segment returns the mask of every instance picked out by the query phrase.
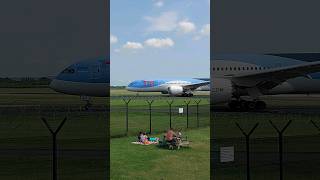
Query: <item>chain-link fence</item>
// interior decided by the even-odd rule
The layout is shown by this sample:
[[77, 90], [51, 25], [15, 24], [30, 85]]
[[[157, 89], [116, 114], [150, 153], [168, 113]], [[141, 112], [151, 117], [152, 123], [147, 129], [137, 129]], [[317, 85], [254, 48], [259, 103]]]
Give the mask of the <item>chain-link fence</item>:
[[211, 153], [213, 176], [216, 179], [302, 179], [319, 179], [320, 175], [318, 171], [320, 163], [320, 135], [320, 114], [312, 114], [292, 113], [288, 114], [284, 113], [277, 114], [273, 113], [232, 113], [234, 112], [223, 113], [213, 112], [213, 116], [214, 120], [212, 125], [213, 139], [211, 140], [212, 146]]
[[[0, 107], [0, 169], [1, 167], [0, 175], [1, 179], [102, 179], [106, 177], [107, 161], [107, 144], [106, 146], [108, 114], [106, 110], [106, 106], [94, 106], [88, 111], [83, 111], [81, 107], [77, 106], [41, 106], [37, 105], [7, 106], [4, 105]], [[64, 122], [60, 128], [59, 125]]]
[[128, 135], [135, 135], [139, 132], [158, 133], [166, 131], [168, 128], [181, 129], [205, 127], [210, 125], [210, 108], [208, 100], [204, 98], [200, 99], [196, 98], [127, 98], [123, 98], [111, 99], [111, 110], [110, 125], [111, 137], [118, 137]]

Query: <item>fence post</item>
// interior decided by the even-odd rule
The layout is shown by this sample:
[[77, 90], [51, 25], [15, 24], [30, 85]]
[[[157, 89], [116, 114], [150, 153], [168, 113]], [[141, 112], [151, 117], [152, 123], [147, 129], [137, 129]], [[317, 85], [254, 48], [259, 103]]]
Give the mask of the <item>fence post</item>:
[[197, 124], [197, 128], [199, 128], [199, 103], [201, 102], [201, 98], [200, 100], [195, 100], [197, 110], [196, 114]]
[[247, 180], [250, 180], [250, 146], [249, 142], [251, 134], [252, 134], [259, 124], [260, 123], [256, 123], [253, 128], [248, 132], [250, 133], [246, 133], [237, 122], [235, 123], [236, 125], [240, 130], [245, 137], [246, 139], [246, 157], [247, 173]]
[[279, 166], [280, 180], [283, 180], [283, 134], [286, 129], [287, 129], [290, 124], [291, 124], [292, 120], [289, 120], [285, 126], [280, 130], [270, 119], [269, 121], [270, 123], [277, 132], [278, 134], [279, 152]]
[[57, 152], [57, 148], [56, 137], [59, 132], [66, 121], [68, 119], [65, 117], [63, 121], [60, 123], [58, 127], [55, 131], [53, 130], [52, 129], [45, 118], [41, 118], [45, 125], [48, 129], [52, 136], [52, 180], [57, 180], [57, 155], [56, 157]]
[[153, 104], [154, 100], [146, 100], [147, 104], [148, 102], [149, 108], [149, 132], [151, 135], [152, 131], [152, 102]]
[[129, 129], [128, 115], [129, 111], [128, 113], [129, 104], [131, 100], [132, 99], [127, 99], [123, 98], [124, 103], [125, 101], [126, 107], [126, 135], [128, 135]]
[[173, 100], [169, 101], [167, 99], [167, 102], [169, 106], [169, 118], [170, 128], [172, 128], [172, 108]]
[[187, 111], [186, 115], [187, 113], [187, 128], [189, 128], [189, 108], [190, 100], [186, 101], [185, 99], [184, 103], [185, 102], [187, 108], [186, 112]]

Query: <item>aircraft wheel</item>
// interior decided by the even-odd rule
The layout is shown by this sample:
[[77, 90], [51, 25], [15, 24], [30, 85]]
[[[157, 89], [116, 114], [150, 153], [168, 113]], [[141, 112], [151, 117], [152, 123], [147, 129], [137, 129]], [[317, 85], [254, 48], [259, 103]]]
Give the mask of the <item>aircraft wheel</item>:
[[256, 108], [256, 102], [252, 101], [248, 101], [247, 104], [248, 110], [255, 110]]
[[240, 106], [240, 102], [235, 100], [233, 100], [229, 102], [228, 105], [231, 111], [235, 111], [238, 110], [239, 106]]
[[266, 103], [263, 101], [257, 101], [256, 104], [256, 109], [258, 110], [262, 110], [266, 108]]
[[240, 111], [248, 111], [249, 107], [249, 101], [241, 100], [240, 103]]

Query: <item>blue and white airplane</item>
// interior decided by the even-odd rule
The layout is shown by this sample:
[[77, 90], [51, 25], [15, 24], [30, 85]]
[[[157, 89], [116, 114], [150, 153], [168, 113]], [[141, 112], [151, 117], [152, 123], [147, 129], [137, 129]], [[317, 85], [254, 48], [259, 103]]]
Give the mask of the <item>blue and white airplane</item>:
[[188, 97], [193, 96], [193, 91], [209, 91], [210, 89], [210, 79], [202, 79], [192, 78], [190, 79], [167, 79], [145, 80], [136, 80], [132, 82], [127, 86], [127, 90], [129, 91], [142, 92], [160, 92], [163, 94], [168, 94], [174, 96], [184, 96]]
[[110, 62], [104, 58], [97, 58], [95, 59], [90, 59], [79, 62], [71, 65], [65, 69], [54, 78], [50, 84], [50, 87], [54, 90], [61, 93], [73, 95], [87, 96], [100, 97], [105, 97], [109, 96], [108, 92], [110, 79]]
[[[209, 85], [211, 90], [211, 96], [213, 104], [223, 103], [227, 103], [231, 109], [239, 109], [243, 110], [254, 109], [264, 109], [267, 105], [259, 98], [265, 95], [290, 94], [301, 94], [320, 93], [320, 53], [302, 53], [298, 54], [267, 54], [263, 55], [249, 54], [238, 54], [216, 55], [211, 66], [211, 80], [207, 79], [183, 79], [151, 80], [140, 80], [130, 83], [127, 89], [133, 91], [143, 91], [152, 92], [156, 91], [172, 95], [185, 96], [191, 96], [193, 91], [200, 90], [209, 90]], [[51, 88], [61, 93], [84, 96], [108, 96], [110, 64], [109, 61], [103, 59], [89, 60], [74, 64], [70, 66], [63, 71], [54, 79], [50, 85]]]
[[211, 68], [211, 86], [212, 90], [211, 96], [212, 100], [215, 104], [228, 102], [231, 109], [239, 109], [243, 110], [254, 109], [263, 109], [266, 107], [266, 103], [260, 100], [260, 97], [266, 95], [291, 94], [301, 94], [320, 93], [320, 53], [300, 53], [296, 54], [266, 54], [262, 55], [252, 54], [235, 54], [215, 55]]

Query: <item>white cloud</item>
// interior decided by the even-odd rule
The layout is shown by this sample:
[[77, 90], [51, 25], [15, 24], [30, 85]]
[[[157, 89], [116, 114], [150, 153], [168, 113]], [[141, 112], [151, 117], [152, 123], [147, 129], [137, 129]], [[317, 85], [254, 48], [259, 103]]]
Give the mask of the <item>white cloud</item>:
[[146, 46], [154, 47], [156, 48], [171, 47], [174, 45], [174, 41], [172, 39], [168, 38], [161, 39], [157, 38], [150, 38], [152, 39], [148, 39], [144, 42]]
[[199, 40], [206, 36], [210, 36], [210, 24], [205, 24], [197, 34], [194, 38], [193, 36], [193, 40]]
[[176, 29], [177, 25], [177, 23], [178, 17], [176, 12], [164, 12], [158, 17], [145, 17], [145, 18], [150, 24], [150, 26], [146, 29], [149, 31], [172, 31]]
[[143, 45], [141, 43], [137, 42], [132, 42], [128, 41], [124, 46], [123, 44], [123, 48], [128, 49], [143, 49]]
[[203, 26], [200, 32], [201, 35], [205, 36], [209, 36], [210, 34], [210, 24], [207, 24]]
[[119, 53], [120, 51], [120, 49], [114, 49], [115, 54], [116, 53]]
[[158, 7], [162, 7], [164, 4], [164, 2], [160, 0], [158, 2], [157, 0], [154, 4], [154, 6]]
[[118, 38], [115, 36], [111, 34], [110, 35], [110, 44], [114, 44], [118, 42]]
[[196, 30], [196, 27], [194, 23], [187, 20], [182, 20], [184, 21], [180, 21], [178, 24], [178, 30], [184, 33], [188, 33], [193, 32]]

